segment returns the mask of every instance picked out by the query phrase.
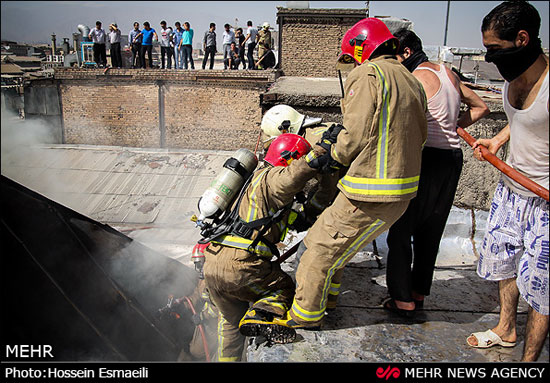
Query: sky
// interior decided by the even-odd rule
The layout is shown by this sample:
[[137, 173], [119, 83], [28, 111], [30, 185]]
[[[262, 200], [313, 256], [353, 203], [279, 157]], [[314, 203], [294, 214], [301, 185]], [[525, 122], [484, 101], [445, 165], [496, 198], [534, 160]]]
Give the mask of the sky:
[[[195, 32], [195, 36], [202, 36], [211, 22], [216, 22], [219, 37], [225, 23], [245, 27], [248, 20], [252, 20], [255, 25], [260, 25], [266, 21], [277, 30], [276, 19], [277, 7], [287, 7], [287, 1], [87, 1], [1, 1], [1, 39], [27, 43], [50, 43], [52, 33], [56, 35], [58, 46], [66, 36], [72, 42], [72, 32], [78, 32], [77, 27], [81, 23], [93, 29], [96, 20], [100, 20], [106, 29], [111, 22], [116, 22], [124, 33], [131, 31], [134, 20], [140, 22], [149, 21], [152, 27], [158, 29], [161, 20], [166, 20], [169, 26], [178, 21], [183, 22], [188, 21]], [[370, 16], [391, 16], [411, 20], [414, 24], [413, 28], [422, 40], [424, 45], [443, 45], [447, 7], [447, 1], [370, 1]], [[501, 1], [450, 1], [447, 46], [475, 48], [483, 48], [480, 29], [483, 17]], [[549, 1], [530, 1], [541, 14], [541, 39], [544, 47], [549, 48]], [[309, 8], [331, 8], [364, 9], [366, 1], [309, 1]], [[195, 37], [195, 43], [200, 40]]]

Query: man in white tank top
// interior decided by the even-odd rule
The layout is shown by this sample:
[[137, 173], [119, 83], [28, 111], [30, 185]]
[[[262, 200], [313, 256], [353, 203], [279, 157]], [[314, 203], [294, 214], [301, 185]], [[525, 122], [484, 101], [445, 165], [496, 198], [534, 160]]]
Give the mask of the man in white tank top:
[[[394, 35], [400, 42], [397, 58], [420, 82], [425, 90], [428, 101], [428, 110], [426, 114], [428, 129], [427, 139], [423, 149], [418, 193], [410, 203], [406, 211], [390, 229], [387, 237], [388, 251], [386, 278], [390, 299], [383, 304], [385, 308], [404, 317], [412, 317], [424, 304], [424, 297], [430, 294], [437, 254], [448, 216], [452, 206], [463, 164], [463, 157], [460, 144], [460, 139], [456, 131], [457, 125], [466, 128], [490, 112], [489, 109], [477, 94], [460, 82], [457, 76], [443, 65], [429, 62], [422, 48], [422, 40], [411, 30], [399, 30]], [[469, 108], [459, 117], [460, 107], [462, 102]]]
[[[520, 294], [527, 302], [529, 307], [522, 361], [537, 361], [549, 330], [549, 202], [529, 191], [503, 174], [495, 192], [487, 224], [487, 231], [481, 249], [477, 272], [483, 279], [499, 281], [500, 315], [498, 325], [493, 329], [473, 334], [466, 340], [471, 347], [485, 348], [497, 345], [508, 347], [514, 346], [517, 340], [516, 325], [516, 312]], [[485, 145], [493, 154], [509, 141], [508, 164], [542, 186], [548, 188], [549, 133], [548, 58], [543, 54], [539, 37], [540, 16], [533, 6], [525, 2], [504, 2], [495, 8], [484, 18], [482, 26], [483, 44], [487, 48], [486, 61], [495, 63], [500, 73], [506, 81], [503, 90], [503, 103], [509, 124], [493, 138], [476, 140], [474, 154], [477, 159], [482, 160], [479, 145]]]

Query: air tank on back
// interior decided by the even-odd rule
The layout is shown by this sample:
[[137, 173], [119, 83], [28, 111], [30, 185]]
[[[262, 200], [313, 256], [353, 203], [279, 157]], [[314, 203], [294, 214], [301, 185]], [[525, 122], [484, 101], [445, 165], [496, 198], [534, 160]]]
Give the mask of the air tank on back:
[[249, 150], [244, 148], [236, 151], [234, 155], [225, 162], [221, 171], [204, 192], [198, 204], [199, 212], [198, 223], [202, 222], [206, 218], [210, 218], [218, 216], [223, 213], [238, 194], [245, 182], [255, 169], [258, 163], [258, 160], [255, 154]]

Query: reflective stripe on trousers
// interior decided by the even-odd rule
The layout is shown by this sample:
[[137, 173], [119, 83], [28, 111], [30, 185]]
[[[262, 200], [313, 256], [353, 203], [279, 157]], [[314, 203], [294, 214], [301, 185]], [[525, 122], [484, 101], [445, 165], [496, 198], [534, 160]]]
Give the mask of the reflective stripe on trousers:
[[223, 352], [224, 348], [224, 338], [225, 340], [224, 331], [224, 324], [227, 323], [226, 319], [220, 314], [218, 322], [218, 332], [217, 330], [218, 336], [218, 361], [223, 362], [231, 362], [238, 361], [241, 359], [240, 358], [236, 356], [228, 357], [224, 356]]
[[350, 259], [372, 239], [374, 234], [385, 225], [385, 222], [379, 219], [377, 219], [358, 236], [354, 240], [343, 253], [332, 265], [329, 269], [326, 275], [319, 305], [319, 310], [315, 311], [310, 311], [300, 307], [294, 299], [291, 311], [297, 317], [307, 322], [318, 322], [323, 318], [327, 304], [327, 299], [332, 287], [331, 280], [336, 271], [343, 268]]

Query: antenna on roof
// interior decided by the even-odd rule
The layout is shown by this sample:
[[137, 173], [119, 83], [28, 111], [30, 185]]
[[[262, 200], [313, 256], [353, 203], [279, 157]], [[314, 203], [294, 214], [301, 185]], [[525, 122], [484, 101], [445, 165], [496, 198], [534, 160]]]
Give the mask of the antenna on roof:
[[370, 1], [365, 1], [366, 15], [367, 19], [369, 17], [369, 13]]

